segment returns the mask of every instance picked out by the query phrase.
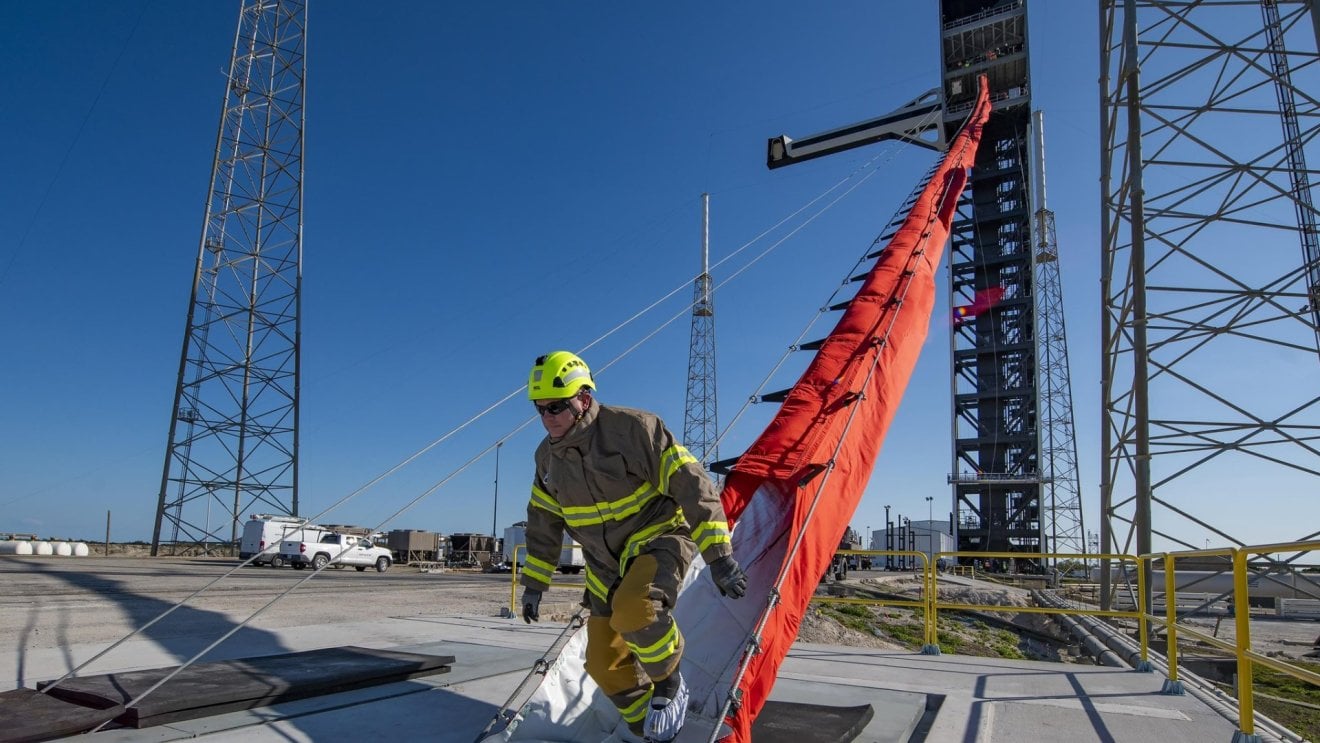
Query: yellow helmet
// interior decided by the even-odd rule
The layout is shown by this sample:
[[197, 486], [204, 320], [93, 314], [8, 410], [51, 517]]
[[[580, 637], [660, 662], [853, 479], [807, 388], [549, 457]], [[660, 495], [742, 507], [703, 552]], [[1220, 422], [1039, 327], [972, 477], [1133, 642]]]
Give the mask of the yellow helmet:
[[530, 372], [528, 384], [528, 396], [530, 400], [555, 399], [567, 399], [573, 397], [583, 388], [594, 389], [594, 382], [589, 368], [581, 358], [568, 351], [556, 351], [537, 358]]

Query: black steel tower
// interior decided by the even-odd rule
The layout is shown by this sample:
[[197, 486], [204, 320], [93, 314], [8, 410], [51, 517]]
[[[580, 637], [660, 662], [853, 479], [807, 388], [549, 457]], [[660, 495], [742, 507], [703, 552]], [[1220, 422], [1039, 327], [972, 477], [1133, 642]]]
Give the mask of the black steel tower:
[[306, 5], [300, 0], [245, 0], [241, 5], [225, 93], [176, 386], [151, 552], [194, 553], [212, 544], [237, 541], [241, 515], [250, 509], [279, 514], [298, 514], [298, 466], [299, 362]]
[[942, 77], [944, 88], [946, 137], [959, 125], [974, 100], [977, 75], [988, 76], [994, 109], [985, 129], [970, 183], [972, 198], [962, 206], [953, 227], [950, 261], [952, 312], [953, 459], [951, 476], [955, 532], [958, 550], [1037, 553], [1045, 549], [1037, 375], [1038, 371], [1030, 198], [1032, 193], [1030, 117], [1031, 107], [1026, 3], [1021, 0], [941, 0]]

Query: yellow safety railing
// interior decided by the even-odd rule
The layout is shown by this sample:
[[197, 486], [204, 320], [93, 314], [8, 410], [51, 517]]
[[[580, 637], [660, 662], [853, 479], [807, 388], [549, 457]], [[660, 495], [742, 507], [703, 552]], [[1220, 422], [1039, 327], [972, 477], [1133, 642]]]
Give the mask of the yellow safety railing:
[[[1183, 634], [1208, 645], [1228, 651], [1235, 656], [1237, 665], [1237, 696], [1240, 731], [1247, 736], [1255, 735], [1253, 679], [1255, 663], [1320, 687], [1320, 674], [1251, 650], [1247, 559], [1251, 555], [1306, 552], [1320, 550], [1320, 541], [1311, 541], [1226, 548], [1157, 553], [1141, 555], [1139, 559], [1162, 563], [1164, 573], [1165, 615], [1161, 617], [1152, 614], [1144, 616], [1165, 626], [1168, 648], [1169, 683], [1180, 684], [1178, 677], [1178, 635]], [[1176, 582], [1176, 565], [1178, 558], [1225, 557], [1231, 559], [1233, 578], [1233, 615], [1235, 626], [1235, 637], [1232, 643], [1204, 633], [1177, 621]]]
[[[933, 561], [926, 553], [914, 551], [868, 550], [838, 550], [837, 555], [919, 556], [922, 563], [922, 596], [920, 600], [878, 599], [847, 597], [814, 597], [812, 601], [822, 603], [847, 603], [882, 606], [895, 606], [922, 609], [924, 617], [924, 645], [922, 652], [928, 654], [938, 654], [938, 631], [937, 622], [939, 610], [976, 610], [994, 612], [1088, 615], [1129, 618], [1138, 622], [1142, 663], [1148, 660], [1148, 639], [1147, 620], [1139, 610], [1059, 609], [1044, 607], [1029, 607], [970, 604], [938, 600], [938, 572], [935, 568], [941, 558], [950, 557], [994, 558], [1053, 558], [1091, 560], [1104, 559], [1140, 563], [1136, 556], [1124, 554], [1076, 554], [1070, 553], [1048, 554], [1013, 552], [994, 553], [977, 551], [936, 553]], [[1141, 570], [1138, 574], [1138, 596], [1144, 598], [1147, 590]], [[975, 575], [975, 569], [968, 565], [965, 571], [954, 565], [949, 568], [950, 573]]]
[[[932, 577], [931, 606], [930, 617], [933, 625], [937, 622], [939, 609], [997, 612], [1082, 615], [1131, 618], [1138, 621], [1140, 648], [1140, 656], [1143, 663], [1148, 661], [1148, 634], [1146, 617], [1138, 610], [1129, 611], [1073, 608], [1061, 609], [1046, 607], [1032, 607], [968, 604], [939, 600], [937, 575]], [[1123, 554], [1031, 553], [1013, 552], [955, 551], [936, 553], [936, 560], [947, 557], [993, 558], [1018, 559], [1028, 558], [1052, 559], [1115, 560], [1140, 564], [1137, 556]], [[1144, 598], [1148, 589], [1145, 585], [1144, 571], [1137, 570], [1139, 604], [1144, 606]], [[932, 627], [931, 636], [937, 638], [937, 631]]]
[[[922, 608], [925, 619], [925, 646], [922, 652], [938, 654], [938, 611], [943, 610], [972, 610], [992, 612], [1086, 615], [1132, 619], [1137, 622], [1142, 666], [1149, 670], [1150, 622], [1162, 626], [1167, 638], [1168, 679], [1165, 690], [1180, 691], [1178, 643], [1181, 635], [1233, 653], [1237, 663], [1237, 696], [1240, 732], [1254, 736], [1254, 666], [1259, 665], [1320, 687], [1320, 674], [1251, 650], [1248, 578], [1248, 556], [1320, 551], [1320, 541], [1312, 541], [1148, 554], [1144, 555], [999, 552], [938, 552], [932, 558], [921, 552], [870, 550], [839, 550], [840, 555], [921, 556], [923, 581], [921, 600], [872, 599], [845, 597], [817, 597], [812, 600], [823, 603], [847, 603]], [[1105, 560], [1133, 563], [1137, 586], [1136, 604], [1132, 610], [1029, 607], [959, 603], [940, 600], [938, 594], [939, 571], [933, 568], [940, 558], [972, 558]], [[1176, 562], [1179, 558], [1225, 557], [1231, 561], [1233, 577], [1233, 612], [1235, 636], [1231, 643], [1177, 622]], [[1147, 600], [1155, 587], [1146, 585], [1146, 564], [1153, 568], [1158, 561], [1163, 569], [1164, 615], [1146, 613]], [[962, 575], [966, 572], [955, 565], [948, 572]]]
[[[519, 543], [514, 546], [511, 556], [511, 568], [510, 572], [511, 578], [509, 610], [513, 616], [518, 616], [517, 594], [518, 578], [520, 571], [520, 563], [518, 559], [519, 553], [526, 554], [526, 543]], [[581, 545], [577, 543], [563, 545], [563, 550], [581, 549]], [[582, 584], [573, 583], [561, 587], [578, 589], [582, 589]], [[552, 583], [551, 588], [557, 588]]]
[[931, 597], [934, 593], [933, 570], [930, 558], [927, 554], [917, 551], [889, 550], [840, 550], [835, 554], [848, 556], [857, 555], [907, 557], [919, 558], [922, 564], [920, 569], [915, 567], [898, 572], [922, 573], [922, 595], [920, 600], [898, 599], [878, 599], [847, 597], [813, 597], [813, 601], [823, 603], [858, 604], [904, 607], [922, 609], [924, 617], [924, 645], [923, 652], [929, 652], [935, 645]]

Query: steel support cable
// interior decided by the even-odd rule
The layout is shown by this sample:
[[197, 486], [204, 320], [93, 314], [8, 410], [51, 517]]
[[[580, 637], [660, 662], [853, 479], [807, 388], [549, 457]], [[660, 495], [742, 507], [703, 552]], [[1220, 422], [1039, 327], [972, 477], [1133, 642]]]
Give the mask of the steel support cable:
[[[894, 150], [886, 149], [851, 172], [794, 211], [784, 217], [710, 266], [712, 270], [720, 267], [823, 199], [863, 172], [870, 170], [862, 179], [863, 183], [877, 172], [872, 166], [883, 157], [889, 156], [885, 161], [892, 160]], [[715, 286], [712, 290], [723, 286], [784, 242], [861, 185], [856, 183], [820, 210], [738, 270]], [[680, 292], [688, 289], [697, 276], [692, 276], [663, 296], [598, 337], [580, 350], [588, 350]], [[685, 307], [685, 312], [691, 309], [694, 302]]]
[[[832, 208], [871, 178], [878, 170], [873, 169], [860, 180], [830, 202], [819, 211], [812, 215], [720, 282], [712, 287], [712, 292], [728, 284], [795, 235], [827, 211]], [[689, 315], [696, 302], [683, 306], [679, 311], [603, 366], [602, 370], [609, 368], [672, 323]], [[795, 346], [790, 346], [789, 350], [783, 355], [757, 389], [757, 393], [764, 388], [769, 379], [795, 349]], [[751, 404], [750, 397], [725, 429], [726, 435]], [[819, 310], [798, 338], [798, 343], [805, 336], [821, 313]], [[717, 447], [725, 434], [721, 434], [714, 442]], [[680, 289], [685, 288], [686, 284], [667, 295], [672, 296]], [[832, 296], [837, 296], [837, 288]], [[848, 177], [850, 178], [855, 175], [856, 171]]]
[[[864, 171], [868, 171], [851, 186], [780, 238], [711, 288], [711, 292], [723, 287], [745, 272], [852, 193], [878, 172], [878, 167], [871, 168], [882, 155], [877, 155], [800, 208], [741, 246], [710, 268], [715, 268], [725, 263], [825, 197]], [[674, 322], [689, 315], [695, 304], [695, 300], [682, 307], [679, 311], [601, 367], [602, 371], [610, 367]], [[625, 321], [600, 336], [582, 349], [587, 350], [689, 286], [694, 279], [689, 279]], [[810, 323], [798, 340], [810, 329]], [[738, 416], [747, 408], [745, 403]], [[717, 447], [722, 436], [715, 441]]]
[[[845, 278], [835, 289], [822, 307], [811, 317], [798, 335], [774, 364], [753, 392], [745, 401], [716, 440], [716, 447], [725, 438], [754, 403], [758, 402], [761, 393], [770, 381], [791, 355], [799, 350], [801, 343], [817, 322], [830, 308], [848, 281], [848, 277], [854, 275], [883, 237], [883, 230], [869, 245], [850, 270]], [[922, 188], [938, 165], [938, 162], [922, 181]], [[894, 221], [892, 216], [890, 224]]]
[[[832, 452], [795, 540], [787, 552], [775, 581], [770, 590], [766, 607], [762, 612], [743, 652], [728, 695], [721, 710], [720, 719], [727, 717], [736, 701], [735, 693], [760, 647], [762, 637], [771, 614], [779, 604], [779, 590], [787, 578], [789, 566], [793, 563], [805, 538], [806, 528], [811, 522], [822, 495], [834, 471], [836, 460], [861, 408], [860, 403], [852, 406], [840, 437]], [[930, 232], [925, 230], [921, 239], [910, 255], [904, 281], [895, 301], [896, 308], [888, 316], [889, 324], [870, 347], [874, 354], [861, 385], [863, 391], [875, 374], [892, 330], [903, 308], [903, 302], [912, 287], [915, 272], [910, 269], [913, 263], [928, 259], [927, 252]], [[717, 725], [707, 742], [714, 743], [719, 737], [720, 729]], [[938, 210], [932, 210], [927, 220], [927, 226], [938, 219]], [[857, 403], [864, 401], [866, 396], [862, 392]], [[940, 201], [948, 196], [946, 190]]]
[[[853, 192], [878, 171], [873, 169], [857, 182], [775, 242], [713, 287], [712, 291], [722, 287], [747, 270]], [[877, 157], [844, 178], [794, 212], [738, 248], [729, 255], [712, 265], [712, 269], [719, 267], [769, 234], [853, 178], [878, 158]], [[687, 280], [663, 296], [598, 337], [580, 350], [588, 350], [663, 303], [680, 292], [690, 288], [694, 277]], [[680, 310], [677, 316], [666, 321], [643, 339], [647, 339], [680, 317], [686, 316], [696, 303], [691, 302]], [[607, 368], [621, 359], [637, 347], [639, 343], [618, 355], [601, 369]]]
[[[482, 418], [525, 390], [525, 386], [521, 386], [388, 469], [308, 519], [314, 521], [368, 490]], [[69, 671], [55, 681], [43, 688], [42, 693], [47, 693], [66, 680], [166, 617], [218, 583], [236, 573], [259, 557], [260, 553], [239, 564], [182, 599], [155, 617]], [[500, 438], [497, 442], [488, 446], [384, 521], [381, 527], [433, 493], [450, 480], [474, 464], [486, 454], [535, 421], [537, 417], [530, 417]], [[845, 196], [857, 188], [858, 183], [816, 213], [771, 247], [754, 258], [753, 263], [759, 260], [833, 206]], [[210, 650], [297, 587], [316, 575], [320, 571], [315, 571], [289, 589], [283, 592], [213, 644], [204, 653]], [[646, 336], [639, 342], [601, 367], [601, 372], [616, 363], [637, 347], [690, 310], [690, 304]], [[672, 296], [678, 291], [687, 287], [688, 281], [680, 287], [589, 344], [586, 349], [595, 345]], [[857, 170], [793, 213], [797, 215], [856, 175]], [[750, 246], [774, 229], [774, 226], [737, 250], [735, 254]], [[717, 286], [723, 286], [748, 268], [749, 263]], [[194, 662], [199, 654], [175, 671], [176, 673]], [[142, 695], [148, 694], [161, 684], [157, 684]], [[140, 701], [140, 697], [130, 702], [130, 706]], [[792, 216], [778, 222], [776, 227]], [[719, 262], [726, 262], [732, 255]], [[875, 174], [873, 170], [867, 177]], [[876, 161], [876, 157], [867, 163]]]
[[[124, 705], [125, 709], [131, 708], [225, 641], [286, 596], [330, 567], [332, 560], [319, 569], [314, 570], [304, 577], [281, 592], [165, 676]], [[439, 481], [374, 526], [371, 531], [375, 533], [400, 515], [407, 511], [480, 460], [490, 451], [503, 444], [502, 438], [474, 455]], [[508, 435], [512, 435], [538, 419], [534, 417], [527, 420]], [[107, 720], [89, 732], [95, 732], [101, 729], [112, 720]], [[336, 558], [349, 548], [346, 544], [340, 551]]]
[[[276, 603], [328, 567], [328, 562], [326, 567], [314, 571], [276, 596], [234, 627], [186, 661], [173, 671], [127, 703], [124, 708], [132, 707], [245, 626]], [[509, 438], [536, 421], [539, 417], [530, 417], [521, 424], [501, 438], [476, 454], [441, 480], [385, 519], [372, 529], [373, 533], [432, 494], [449, 481], [470, 467]], [[443, 441], [484, 416], [523, 391], [526, 387], [520, 387], [483, 411], [414, 454], [361, 488], [333, 504], [312, 519], [318, 519], [327, 512], [360, 493], [412, 461]], [[65, 675], [62, 680], [116, 647], [181, 606], [187, 601], [252, 561], [254, 556], [184, 599], [153, 620], [79, 666]], [[607, 369], [668, 325], [689, 312], [690, 306], [683, 309], [630, 348], [601, 367], [601, 371]], [[854, 186], [836, 199], [770, 248], [754, 258], [753, 262], [758, 261], [772, 250], [826, 211], [858, 186]], [[745, 267], [720, 284], [726, 283], [743, 271]], [[99, 730], [111, 721], [107, 720], [92, 731]], [[622, 325], [609, 332], [616, 332]]]
[[[50, 684], [43, 688], [42, 693], [47, 693], [61, 683], [166, 617], [212, 587], [246, 567], [263, 554], [259, 552], [185, 597], [150, 620], [78, 665]], [[497, 408], [523, 390], [519, 389], [511, 393], [371, 480], [333, 503], [319, 513], [309, 518], [309, 522], [315, 521], [349, 500], [359, 495], [412, 462], [424, 454]], [[441, 485], [470, 466], [474, 459], [448, 475], [439, 483], [433, 486], [404, 508], [409, 508], [422, 498], [432, 493]], [[507, 434], [505, 438], [514, 434], [536, 419], [529, 419]], [[482, 456], [504, 440], [503, 439], [483, 450], [477, 457]], [[294, 586], [300, 585], [311, 577], [314, 573]], [[266, 606], [257, 611], [265, 611]]]
[[[812, 316], [799, 334], [774, 364], [766, 375], [734, 415], [723, 431], [717, 437], [714, 445], [717, 447], [732, 430], [749, 408], [758, 401], [760, 393], [792, 354], [800, 349], [800, 344], [823, 314], [827, 312], [848, 282], [848, 276], [852, 276], [874, 251], [875, 247], [880, 243], [887, 228], [879, 233], [862, 254], [844, 279], [834, 291], [823, 306]], [[919, 193], [939, 166], [938, 160], [922, 179], [913, 193]], [[915, 132], [930, 123], [939, 112], [930, 114], [910, 132]], [[892, 225], [899, 214], [904, 210], [901, 206], [890, 219], [888, 225]], [[874, 171], [865, 178], [875, 174]], [[874, 157], [867, 166], [876, 159]]]

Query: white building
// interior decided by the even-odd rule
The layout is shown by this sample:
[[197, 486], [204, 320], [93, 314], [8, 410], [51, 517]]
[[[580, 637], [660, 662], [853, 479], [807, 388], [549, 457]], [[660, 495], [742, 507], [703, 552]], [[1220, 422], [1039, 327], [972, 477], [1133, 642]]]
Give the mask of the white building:
[[[892, 546], [886, 546], [886, 532], [883, 528], [872, 532], [869, 548], [875, 550], [883, 550], [887, 549], [922, 552], [926, 555], [928, 560], [934, 560], [934, 554], [942, 552], [951, 552], [955, 550], [953, 538], [949, 532], [950, 526], [947, 520], [921, 521], [894, 524], [892, 532]], [[913, 564], [914, 558], [897, 556], [890, 558], [876, 556], [876, 563], [881, 567], [888, 565], [896, 569], [920, 569], [920, 564]]]

